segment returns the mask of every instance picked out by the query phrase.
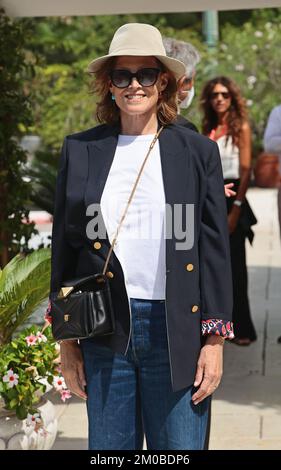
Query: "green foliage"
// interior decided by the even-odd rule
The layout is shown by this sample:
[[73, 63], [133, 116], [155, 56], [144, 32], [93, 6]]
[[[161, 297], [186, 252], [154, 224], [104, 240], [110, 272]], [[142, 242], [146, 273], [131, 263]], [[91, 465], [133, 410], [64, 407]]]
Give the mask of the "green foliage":
[[50, 268], [50, 249], [44, 248], [31, 253], [24, 257], [20, 255], [15, 256], [0, 272], [0, 343], [5, 344], [10, 341], [13, 334], [19, 326], [24, 323], [39, 304], [48, 296], [49, 290]]
[[206, 81], [218, 75], [225, 75], [233, 79], [239, 85], [247, 104], [253, 135], [254, 155], [261, 150], [263, 135], [268, 116], [272, 108], [280, 103], [281, 75], [281, 57], [280, 53], [281, 35], [280, 21], [281, 17], [281, 8], [275, 13], [274, 21], [270, 22], [264, 19], [265, 15], [264, 11], [256, 12], [253, 21], [245, 23], [239, 29], [227, 23], [221, 30], [221, 40], [217, 49], [209, 50], [205, 47], [200, 47], [202, 59], [198, 67], [196, 82], [196, 98], [188, 114], [189, 119], [193, 120], [200, 128], [201, 116], [199, 109], [199, 96], [203, 86]]
[[[57, 164], [57, 155], [65, 135], [81, 131], [96, 125], [94, 114], [96, 98], [88, 94], [90, 79], [86, 71], [88, 63], [96, 57], [107, 53], [110, 41], [115, 30], [124, 23], [138, 21], [152, 24], [159, 28], [163, 35], [191, 42], [200, 50], [202, 60], [198, 68], [196, 80], [196, 98], [192, 106], [185, 114], [200, 128], [201, 116], [199, 109], [199, 96], [204, 83], [217, 74], [227, 75], [235, 79], [241, 87], [249, 106], [249, 111], [254, 133], [254, 143], [256, 150], [260, 147], [265, 123], [270, 109], [279, 102], [280, 80], [279, 76], [280, 64], [280, 29], [281, 9], [264, 9], [223, 12], [219, 13], [220, 29], [220, 40], [217, 49], [208, 49], [204, 43], [202, 33], [201, 14], [195, 13], [153, 14], [75, 17], [43, 18], [34, 19], [34, 33], [28, 40], [28, 47], [34, 57], [36, 74], [27, 85], [33, 90], [32, 101], [35, 118], [34, 126], [29, 129], [42, 137], [43, 146], [51, 150], [49, 162], [53, 159]], [[252, 76], [258, 78], [253, 86], [249, 85], [248, 78]], [[254, 36], [257, 31], [263, 31], [263, 37]], [[236, 68], [241, 64], [245, 67], [242, 71]], [[254, 50], [253, 45], [257, 45], [258, 49]]]
[[26, 161], [26, 153], [19, 147], [19, 140], [22, 134], [32, 122], [31, 103], [26, 91], [25, 84], [28, 80], [32, 80], [33, 70], [32, 64], [27, 61], [24, 49], [24, 45], [30, 32], [30, 25], [27, 21], [13, 22], [0, 9], [0, 99], [1, 103], [0, 112], [0, 184], [1, 188], [0, 199], [0, 250], [1, 256], [0, 265], [4, 266], [13, 255], [18, 252], [21, 244], [21, 238], [24, 237], [24, 244], [27, 245], [28, 240], [35, 231], [34, 224], [29, 223], [27, 205], [31, 185], [22, 178], [23, 166]]
[[63, 17], [61, 18], [54, 18], [34, 20], [35, 34], [30, 40], [29, 46], [40, 58], [36, 67], [36, 75], [32, 81], [33, 97], [33, 107], [35, 111], [35, 126], [30, 129], [41, 137], [44, 146], [54, 149], [59, 150], [64, 137], [70, 133], [91, 127], [96, 123], [93, 116], [95, 107], [94, 99], [89, 96], [89, 78], [86, 72], [87, 65], [90, 59], [102, 54], [108, 46], [108, 39], [112, 34], [112, 30], [117, 28], [122, 22], [119, 17], [87, 17], [75, 18]]
[[[46, 390], [46, 385], [42, 379], [47, 379], [49, 383], [53, 383], [54, 376], [58, 375], [57, 364], [54, 362], [57, 358], [58, 354], [55, 341], [53, 340], [50, 328], [46, 329], [43, 335], [38, 327], [33, 326], [22, 331], [20, 335], [10, 343], [4, 346], [0, 351], [0, 395], [3, 401], [6, 409], [15, 411], [18, 419], [25, 419], [28, 414], [34, 415], [38, 411], [36, 407], [42, 395]], [[9, 379], [8, 374], [12, 374], [12, 378]], [[30, 339], [32, 339], [34, 344], [30, 344]], [[27, 339], [29, 336], [29, 343]]]
[[36, 153], [36, 157], [33, 159], [31, 167], [27, 169], [26, 174], [32, 181], [32, 191], [30, 195], [30, 199], [35, 207], [39, 207], [51, 214], [53, 214], [54, 208], [55, 190], [57, 170], [56, 163], [58, 160], [58, 152], [49, 147], [48, 149], [41, 150]]

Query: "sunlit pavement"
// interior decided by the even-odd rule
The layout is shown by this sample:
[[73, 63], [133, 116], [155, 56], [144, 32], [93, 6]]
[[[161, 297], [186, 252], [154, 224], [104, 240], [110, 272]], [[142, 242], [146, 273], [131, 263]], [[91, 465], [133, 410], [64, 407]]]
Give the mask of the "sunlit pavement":
[[247, 242], [247, 254], [249, 278], [249, 289], [252, 315], [258, 334], [258, 340], [246, 348], [229, 343], [225, 347], [224, 375], [221, 386], [214, 395], [211, 434], [210, 449], [281, 449], [281, 344], [277, 344], [276, 340], [281, 334], [281, 252], [277, 208], [277, 195], [275, 190], [251, 189], [248, 198], [256, 216], [259, 222], [255, 227], [255, 237], [253, 247]]

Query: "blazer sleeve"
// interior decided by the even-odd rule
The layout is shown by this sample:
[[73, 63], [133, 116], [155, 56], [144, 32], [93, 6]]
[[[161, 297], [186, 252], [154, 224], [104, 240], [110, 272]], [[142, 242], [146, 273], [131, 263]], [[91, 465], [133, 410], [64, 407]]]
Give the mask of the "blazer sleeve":
[[201, 314], [201, 319], [203, 323], [209, 320], [218, 319], [229, 325], [231, 324], [233, 303], [232, 282], [231, 265], [228, 228], [227, 221], [227, 213], [221, 162], [219, 151], [217, 144], [213, 143], [207, 168], [206, 179], [207, 177], [205, 198], [202, 209], [201, 224], [199, 239], [200, 267]]
[[71, 278], [75, 272], [75, 263], [76, 255], [75, 251], [66, 238], [65, 222], [66, 216], [66, 189], [67, 179], [68, 157], [68, 142], [66, 138], [65, 139], [62, 147], [56, 183], [55, 202], [52, 231], [51, 254], [51, 271], [50, 294], [50, 300], [52, 300], [57, 294], [60, 289], [62, 281], [68, 278]]

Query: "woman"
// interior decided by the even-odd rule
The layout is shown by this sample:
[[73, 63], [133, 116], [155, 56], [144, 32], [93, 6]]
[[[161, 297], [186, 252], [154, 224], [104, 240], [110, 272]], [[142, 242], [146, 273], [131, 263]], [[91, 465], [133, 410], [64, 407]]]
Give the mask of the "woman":
[[[179, 61], [167, 57], [159, 31], [149, 24], [126, 24], [117, 30], [112, 40], [108, 54], [91, 62], [90, 71], [95, 75], [95, 92], [99, 97], [96, 117], [105, 124], [65, 138], [58, 177], [52, 243], [51, 300], [57, 295], [63, 280], [102, 271], [117, 226], [145, 156], [156, 132], [160, 132], [145, 166], [110, 260], [108, 271], [116, 319], [115, 334], [79, 341], [66, 341], [61, 344], [62, 371], [69, 388], [77, 395], [87, 399], [90, 449], [142, 449], [144, 432], [148, 449], [203, 449], [209, 397], [218, 386], [222, 372], [222, 357], [224, 338], [233, 336], [231, 323], [232, 299], [231, 272], [224, 189], [217, 145], [189, 130], [172, 124], [177, 115], [176, 80], [184, 74], [184, 65]], [[98, 212], [98, 230], [90, 231], [85, 214], [88, 208]]]
[[203, 133], [215, 141], [219, 146], [225, 184], [231, 181], [235, 183], [234, 189], [237, 193], [236, 198], [232, 197], [227, 199], [228, 221], [230, 240], [233, 286], [233, 322], [235, 326], [235, 343], [241, 345], [248, 345], [257, 338], [255, 329], [251, 318], [249, 304], [247, 288], [247, 274], [245, 244], [246, 236], [252, 244], [253, 236], [251, 226], [257, 222], [245, 196], [248, 188], [251, 169], [251, 132], [246, 113], [244, 101], [238, 88], [232, 80], [226, 77], [218, 77], [208, 81], [202, 92], [201, 101], [204, 115], [203, 120]]

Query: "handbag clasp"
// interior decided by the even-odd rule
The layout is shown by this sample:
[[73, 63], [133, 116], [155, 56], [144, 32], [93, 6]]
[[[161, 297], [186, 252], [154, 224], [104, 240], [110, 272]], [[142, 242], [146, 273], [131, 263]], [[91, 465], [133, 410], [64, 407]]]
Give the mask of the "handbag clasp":
[[70, 315], [69, 314], [65, 314], [64, 317], [64, 321], [66, 322], [70, 321], [69, 320]]
[[62, 287], [59, 292], [58, 297], [59, 298], [65, 298], [71, 293], [74, 288], [75, 287]]

